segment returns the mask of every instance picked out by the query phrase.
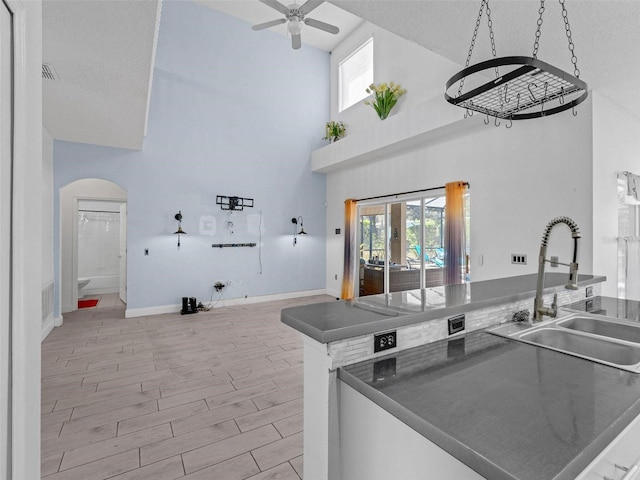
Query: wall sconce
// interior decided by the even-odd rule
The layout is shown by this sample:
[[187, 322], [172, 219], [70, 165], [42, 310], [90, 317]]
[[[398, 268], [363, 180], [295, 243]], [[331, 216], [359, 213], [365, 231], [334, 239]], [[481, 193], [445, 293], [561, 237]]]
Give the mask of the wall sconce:
[[177, 247], [180, 248], [180, 235], [182, 234], [186, 235], [186, 232], [182, 229], [181, 225], [182, 215], [180, 210], [174, 217], [178, 222], [178, 230], [173, 233], [178, 235], [178, 238]]
[[[293, 245], [295, 246], [297, 243], [297, 235], [305, 235], [308, 233], [304, 231], [303, 222], [303, 218], [304, 217], [300, 216], [296, 218], [295, 217], [291, 219], [291, 221], [294, 225], [294, 230]], [[300, 231], [299, 232], [297, 228], [298, 223], [300, 227]]]

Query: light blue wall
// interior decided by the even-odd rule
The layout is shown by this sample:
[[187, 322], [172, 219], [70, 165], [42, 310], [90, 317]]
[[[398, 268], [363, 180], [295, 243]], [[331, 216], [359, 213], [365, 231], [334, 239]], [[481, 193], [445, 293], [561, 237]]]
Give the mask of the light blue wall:
[[[195, 3], [164, 0], [154, 75], [147, 135], [142, 152], [54, 141], [54, 194], [56, 225], [59, 229], [59, 188], [80, 178], [103, 178], [119, 185], [128, 191], [128, 309], [177, 304], [182, 296], [196, 296], [199, 300], [210, 301], [213, 283], [231, 281], [222, 298], [265, 295], [325, 288], [325, 175], [311, 172], [310, 152], [323, 144], [324, 124], [329, 118], [329, 53], [306, 46], [293, 52], [289, 39], [269, 31], [253, 32], [247, 23]], [[216, 195], [253, 197], [255, 208], [229, 216], [216, 205]], [[310, 233], [293, 246], [291, 218], [303, 215], [305, 230]], [[216, 219], [216, 236], [200, 234], [200, 217], [210, 215]], [[262, 237], [246, 228], [248, 215], [262, 213]], [[263, 248], [211, 248], [212, 243], [261, 242]], [[175, 212], [182, 210], [184, 235], [177, 250]], [[55, 245], [56, 280], [59, 276], [59, 245]], [[226, 226], [228, 221], [234, 222], [234, 235]], [[144, 256], [144, 248], [150, 249], [150, 256]]]

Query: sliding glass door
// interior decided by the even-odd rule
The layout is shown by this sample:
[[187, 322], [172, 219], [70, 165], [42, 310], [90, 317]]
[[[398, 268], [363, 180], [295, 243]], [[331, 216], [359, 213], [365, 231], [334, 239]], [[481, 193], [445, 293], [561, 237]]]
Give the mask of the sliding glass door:
[[[444, 237], [446, 201], [444, 191], [430, 192], [430, 196], [401, 198], [393, 197], [387, 201], [361, 202], [358, 207], [359, 236], [358, 241], [360, 246], [359, 265], [359, 295], [363, 296], [424, 288], [443, 285], [443, 275], [445, 251]], [[466, 224], [468, 233], [469, 216], [467, 212]]]

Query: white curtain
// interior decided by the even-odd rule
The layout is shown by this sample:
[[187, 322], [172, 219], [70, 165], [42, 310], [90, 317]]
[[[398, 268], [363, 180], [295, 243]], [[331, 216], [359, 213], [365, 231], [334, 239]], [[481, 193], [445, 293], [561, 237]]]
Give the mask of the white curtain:
[[618, 177], [618, 298], [640, 300], [640, 177], [630, 172], [623, 172]]
[[637, 237], [632, 237], [627, 240], [626, 273], [625, 299], [640, 300], [640, 239]]
[[627, 196], [632, 197], [636, 202], [640, 200], [640, 176], [633, 174], [629, 172], [626, 172], [627, 188]]

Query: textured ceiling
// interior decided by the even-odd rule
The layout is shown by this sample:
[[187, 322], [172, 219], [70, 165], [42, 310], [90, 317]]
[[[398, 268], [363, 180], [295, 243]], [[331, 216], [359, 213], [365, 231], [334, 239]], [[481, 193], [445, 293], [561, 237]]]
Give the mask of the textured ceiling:
[[[54, 66], [59, 77], [57, 81], [43, 80], [43, 114], [45, 127], [55, 139], [140, 150], [144, 138], [156, 42], [160, 0], [44, 0], [43, 5], [43, 61]], [[640, 1], [590, 0], [566, 0], [581, 80], [640, 119], [640, 96], [636, 81], [640, 76]], [[329, 0], [332, 5], [322, 4], [309, 16], [336, 25], [346, 34], [359, 24], [359, 17], [397, 34], [462, 65], [464, 65], [480, 4], [480, 0]], [[491, 0], [492, 18], [498, 56], [531, 55], [540, 2], [527, 0]], [[573, 73], [559, 2], [547, 0], [538, 58], [568, 72]], [[250, 25], [278, 18], [279, 13], [255, 0], [198, 0], [199, 2], [246, 20]], [[330, 51], [340, 38], [306, 27], [302, 34], [303, 42]], [[491, 51], [485, 13], [483, 17], [471, 64], [490, 58]], [[334, 5], [356, 16], [344, 15]], [[261, 32], [256, 32], [257, 42]]]
[[[330, 52], [364, 20], [344, 10], [325, 2], [309, 13], [308, 17], [337, 26], [341, 31], [337, 34], [330, 34], [317, 29], [304, 25], [301, 34], [303, 45], [309, 45]], [[255, 0], [195, 0], [199, 3], [241, 19], [252, 25], [258, 24], [282, 18], [282, 14], [270, 7]], [[267, 29], [287, 37], [286, 24], [283, 24]], [[280, 0], [282, 4], [288, 5], [295, 1]], [[304, 4], [304, 0], [297, 0], [298, 5]], [[257, 31], [255, 35], [261, 35]]]
[[43, 125], [54, 139], [122, 148], [141, 149], [144, 137], [156, 38], [156, 30], [159, 14], [159, 0], [126, 0], [114, 1], [92, 0], [45, 0], [43, 4], [43, 62], [54, 66], [59, 80], [43, 80]]

